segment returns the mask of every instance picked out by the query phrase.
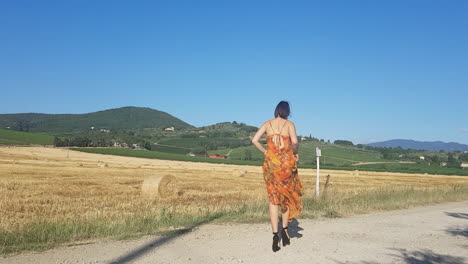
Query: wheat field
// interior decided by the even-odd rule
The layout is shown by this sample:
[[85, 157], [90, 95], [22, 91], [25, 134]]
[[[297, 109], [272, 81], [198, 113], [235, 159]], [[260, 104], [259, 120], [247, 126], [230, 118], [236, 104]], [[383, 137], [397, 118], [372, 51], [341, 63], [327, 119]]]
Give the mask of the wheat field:
[[[33, 222], [66, 220], [70, 219], [117, 218], [124, 218], [129, 215], [150, 213], [163, 207], [168, 207], [181, 212], [190, 213], [206, 210], [226, 209], [247, 202], [266, 202], [266, 193], [260, 167], [156, 160], [83, 153], [55, 148], [25, 147], [2, 147], [0, 151], [0, 210], [2, 214], [0, 227], [6, 230], [16, 229]], [[468, 184], [468, 177], [454, 176], [410, 174], [375, 172], [339, 171], [321, 170], [321, 184], [324, 184], [326, 174], [331, 176], [332, 189], [344, 192], [358, 192], [375, 188], [402, 187], [412, 186], [418, 188], [436, 187]], [[179, 193], [171, 197], [154, 201], [141, 198], [140, 191], [144, 177], [153, 174], [171, 174], [176, 176]], [[307, 169], [299, 169], [299, 175], [305, 186], [305, 195], [313, 195], [315, 191], [315, 170]], [[246, 174], [241, 176], [239, 170], [245, 170]]]
[[[177, 224], [174, 216], [187, 220], [180, 223], [190, 223], [190, 217], [215, 213], [243, 212], [245, 217], [245, 207], [250, 205], [249, 218], [267, 217], [267, 199], [261, 167], [159, 160], [84, 153], [60, 148], [26, 147], [0, 147], [0, 230], [6, 234], [29, 230], [39, 223], [51, 223], [56, 224], [100, 221], [110, 225], [128, 226], [132, 219], [166, 218], [166, 227]], [[411, 187], [412, 191], [436, 188], [450, 190], [454, 188], [468, 186], [468, 176], [454, 176], [373, 172], [321, 170], [321, 184], [323, 189], [326, 174], [330, 176], [329, 200], [336, 200], [346, 194], [357, 195], [374, 190], [405, 189]], [[141, 194], [141, 187], [145, 176], [171, 174], [177, 178], [177, 192], [171, 197], [153, 200], [144, 198]], [[299, 175], [305, 186], [305, 199], [315, 196], [315, 169], [299, 169]], [[82, 234], [63, 241], [94, 237]], [[346, 211], [343, 206], [340, 213], [352, 214], [353, 210]], [[467, 195], [459, 196], [455, 199], [468, 199]], [[15, 248], [3, 252], [15, 252]]]

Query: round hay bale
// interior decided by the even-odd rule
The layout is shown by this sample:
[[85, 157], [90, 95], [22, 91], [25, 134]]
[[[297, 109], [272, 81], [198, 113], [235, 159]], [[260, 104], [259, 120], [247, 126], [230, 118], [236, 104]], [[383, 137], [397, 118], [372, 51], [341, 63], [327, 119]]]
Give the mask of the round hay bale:
[[142, 186], [142, 195], [143, 195], [149, 198], [166, 198], [171, 196], [177, 194], [177, 188], [176, 177], [172, 175], [167, 174], [165, 175], [152, 175], [145, 177]]
[[233, 176], [239, 177], [243, 177], [246, 173], [247, 175], [247, 170], [243, 169], [235, 169], [233, 172]]

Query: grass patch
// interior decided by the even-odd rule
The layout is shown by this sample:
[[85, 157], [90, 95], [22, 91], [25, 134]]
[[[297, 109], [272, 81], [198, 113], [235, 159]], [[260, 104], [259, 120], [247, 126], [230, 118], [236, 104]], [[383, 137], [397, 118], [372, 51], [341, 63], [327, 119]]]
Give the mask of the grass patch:
[[[254, 202], [241, 202], [237, 205], [228, 207], [220, 206], [207, 209], [194, 213], [184, 213], [176, 210], [176, 206], [162, 208], [152, 213], [142, 214], [136, 214], [130, 217], [115, 220], [105, 218], [75, 221], [43, 222], [32, 224], [13, 231], [0, 230], [0, 255], [5, 255], [27, 251], [43, 250], [65, 244], [93, 239], [120, 239], [133, 238], [145, 235], [164, 234], [172, 234], [180, 232], [186, 232], [192, 228], [201, 224], [214, 221], [219, 222], [267, 222], [269, 218], [266, 202], [252, 201]], [[468, 185], [457, 185], [452, 187], [434, 188], [387, 188], [340, 193], [332, 190], [319, 199], [308, 197], [303, 197], [304, 209], [301, 218], [312, 218], [325, 217], [330, 218], [381, 211], [400, 209], [445, 202], [464, 200], [468, 199]]]
[[363, 214], [378, 211], [384, 211], [402, 209], [445, 202], [455, 201], [459, 201], [468, 199], [468, 186], [462, 185], [456, 185], [451, 187], [423, 188], [406, 187], [390, 188], [381, 188], [365, 191], [356, 191], [343, 194], [332, 192], [326, 193], [320, 200], [309, 198], [304, 200], [305, 217], [326, 217], [347, 216], [359, 214]]
[[38, 145], [52, 145], [54, 140], [54, 136], [24, 132], [9, 130], [0, 129], [0, 145], [27, 145], [31, 144]]
[[218, 213], [206, 213], [194, 216], [186, 216], [176, 215], [166, 211], [158, 215], [141, 215], [119, 221], [114, 221], [110, 222], [106, 219], [96, 219], [87, 221], [47, 222], [36, 223], [22, 229], [11, 232], [4, 231], [0, 231], [0, 255], [6, 255], [26, 251], [33, 251], [49, 249], [67, 243], [100, 238], [126, 239], [145, 235], [158, 234], [167, 234], [182, 231], [181, 227], [194, 226], [212, 221], [221, 215]]
[[152, 145], [151, 148], [152, 151], [156, 151], [160, 152], [178, 154], [185, 155], [191, 152], [191, 150], [186, 148], [178, 147], [174, 146], [158, 145]]

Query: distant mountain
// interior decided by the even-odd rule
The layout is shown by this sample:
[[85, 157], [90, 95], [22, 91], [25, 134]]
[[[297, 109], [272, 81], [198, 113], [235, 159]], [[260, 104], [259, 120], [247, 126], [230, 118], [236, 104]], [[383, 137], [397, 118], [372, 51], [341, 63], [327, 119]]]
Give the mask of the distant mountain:
[[80, 132], [90, 130], [92, 126], [95, 129], [118, 130], [153, 128], [159, 128], [172, 127], [179, 129], [193, 128], [193, 126], [167, 113], [149, 108], [130, 106], [83, 114], [50, 114], [32, 113], [10, 114], [0, 114], [0, 128], [21, 131], [49, 133], [49, 134], [70, 133]]
[[439, 141], [432, 142], [424, 141], [420, 141], [400, 139], [390, 140], [386, 141], [367, 144], [367, 146], [380, 147], [400, 147], [406, 149], [428, 150], [433, 151], [439, 151], [441, 150], [450, 152], [453, 151], [468, 151], [468, 145], [452, 142], [447, 143]]

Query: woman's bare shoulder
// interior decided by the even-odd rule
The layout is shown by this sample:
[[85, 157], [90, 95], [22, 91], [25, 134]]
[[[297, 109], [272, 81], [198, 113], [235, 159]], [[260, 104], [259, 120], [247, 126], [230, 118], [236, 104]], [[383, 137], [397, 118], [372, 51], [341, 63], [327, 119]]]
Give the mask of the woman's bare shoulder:
[[261, 125], [264, 126], [268, 126], [266, 125], [271, 124], [272, 120], [267, 120]]
[[268, 125], [275, 124], [275, 120], [277, 119], [269, 119], [271, 120], [266, 120], [263, 125]]

